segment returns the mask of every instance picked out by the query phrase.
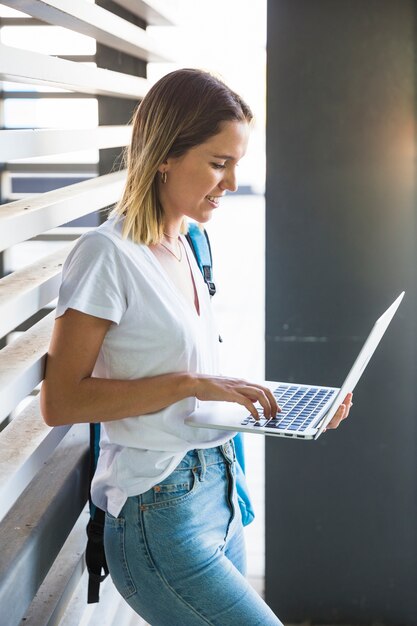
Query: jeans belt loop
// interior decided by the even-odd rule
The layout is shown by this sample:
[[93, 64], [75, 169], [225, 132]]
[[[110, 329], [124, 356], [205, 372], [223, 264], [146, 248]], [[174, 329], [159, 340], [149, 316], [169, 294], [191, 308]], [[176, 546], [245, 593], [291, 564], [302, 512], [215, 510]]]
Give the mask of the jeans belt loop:
[[234, 460], [234, 451], [233, 446], [231, 441], [228, 441], [220, 447], [223, 449], [223, 454], [226, 460], [229, 464], [232, 464]]
[[203, 449], [198, 449], [197, 451], [198, 455], [201, 465], [199, 480], [202, 482], [204, 481], [207, 467], [206, 460]]

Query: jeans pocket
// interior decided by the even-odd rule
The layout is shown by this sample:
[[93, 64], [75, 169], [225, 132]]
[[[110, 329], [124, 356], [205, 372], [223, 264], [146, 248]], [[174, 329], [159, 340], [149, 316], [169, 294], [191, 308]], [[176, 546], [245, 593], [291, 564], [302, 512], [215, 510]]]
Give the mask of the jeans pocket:
[[158, 509], [170, 506], [174, 506], [183, 502], [193, 495], [197, 489], [199, 483], [196, 468], [190, 468], [186, 470], [176, 470], [165, 479], [150, 489], [147, 493], [142, 495], [142, 510], [154, 509]]
[[119, 592], [123, 598], [127, 599], [136, 592], [136, 587], [130, 572], [126, 555], [126, 523], [124, 518], [120, 517], [116, 518], [106, 512], [105, 521], [105, 532], [104, 539], [106, 559], [108, 563], [112, 579]]

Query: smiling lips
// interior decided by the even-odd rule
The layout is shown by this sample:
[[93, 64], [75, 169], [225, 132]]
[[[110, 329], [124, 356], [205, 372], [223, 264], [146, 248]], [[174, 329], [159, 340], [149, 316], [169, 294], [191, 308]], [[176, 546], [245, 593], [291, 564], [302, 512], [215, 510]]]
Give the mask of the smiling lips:
[[207, 195], [206, 197], [209, 201], [211, 203], [217, 207], [218, 207], [220, 200], [220, 196], [215, 196]]

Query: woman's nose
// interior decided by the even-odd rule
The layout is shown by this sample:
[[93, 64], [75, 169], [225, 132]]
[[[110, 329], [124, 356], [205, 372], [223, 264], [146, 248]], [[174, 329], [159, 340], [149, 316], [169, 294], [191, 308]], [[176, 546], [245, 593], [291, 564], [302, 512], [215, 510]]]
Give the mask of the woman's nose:
[[225, 173], [222, 184], [223, 189], [233, 192], [237, 191], [238, 187], [237, 178], [236, 174], [234, 170], [229, 170], [229, 171]]

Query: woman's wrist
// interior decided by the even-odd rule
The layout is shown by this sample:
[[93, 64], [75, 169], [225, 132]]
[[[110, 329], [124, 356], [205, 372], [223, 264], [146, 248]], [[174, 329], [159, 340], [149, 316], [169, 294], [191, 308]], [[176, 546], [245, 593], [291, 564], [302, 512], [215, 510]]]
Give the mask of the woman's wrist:
[[185, 397], [197, 397], [199, 384], [199, 375], [195, 373], [185, 373], [184, 376], [184, 393]]

